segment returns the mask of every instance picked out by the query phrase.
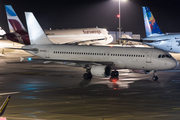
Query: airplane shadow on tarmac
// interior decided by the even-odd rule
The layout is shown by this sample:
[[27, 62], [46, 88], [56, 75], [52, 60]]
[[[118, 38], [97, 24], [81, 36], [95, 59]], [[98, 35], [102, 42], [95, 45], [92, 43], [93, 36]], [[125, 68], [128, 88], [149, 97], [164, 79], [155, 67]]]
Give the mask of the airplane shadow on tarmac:
[[[104, 82], [96, 81], [92, 81], [92, 79], [88, 79], [88, 80], [83, 79], [79, 84], [80, 87], [83, 88], [87, 88], [87, 87], [89, 88], [93, 86], [96, 88], [96, 87], [105, 86], [107, 86], [104, 88], [109, 89], [120, 88], [124, 89], [123, 88], [131, 89], [132, 88], [137, 88], [135, 87], [140, 88], [140, 87], [143, 88], [154, 88], [162, 86], [160, 85], [162, 84], [158, 81], [143, 80], [131, 81], [130, 82], [125, 80], [119, 80], [115, 82], [103, 81]], [[123, 86], [126, 85], [126, 87]]]
[[108, 80], [102, 81], [95, 79], [90, 79], [86, 80], [84, 79], [78, 84], [80, 85], [76, 88], [66, 89], [58, 91], [63, 94], [71, 95], [75, 95], [96, 96], [104, 96], [108, 95], [112, 96], [124, 93], [125, 92], [140, 91], [144, 92], [145, 91], [149, 91], [153, 90], [162, 89], [161, 84], [160, 82], [156, 81], [156, 82], [148, 80], [144, 80], [132, 81], [131, 82], [123, 80], [124, 81], [120, 80], [116, 82], [111, 82]]

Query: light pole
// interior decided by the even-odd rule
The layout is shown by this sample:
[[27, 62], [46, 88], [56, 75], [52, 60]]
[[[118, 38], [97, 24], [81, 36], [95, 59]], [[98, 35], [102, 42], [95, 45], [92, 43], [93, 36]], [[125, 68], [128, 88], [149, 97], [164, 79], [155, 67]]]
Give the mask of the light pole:
[[[118, 14], [119, 20], [119, 39], [121, 43], [121, 17], [120, 10], [121, 0], [120, 0], [119, 1], [119, 16]], [[126, 2], [128, 0], [122, 0], [122, 1]]]
[[119, 38], [121, 43], [121, 23], [120, 16], [121, 18], [120, 9], [120, 0], [119, 1]]

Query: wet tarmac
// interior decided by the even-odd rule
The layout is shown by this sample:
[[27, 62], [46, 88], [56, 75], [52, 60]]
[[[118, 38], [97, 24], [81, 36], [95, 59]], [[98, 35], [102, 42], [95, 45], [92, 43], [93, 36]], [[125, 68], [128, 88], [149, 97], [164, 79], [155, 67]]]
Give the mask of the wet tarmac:
[[[13, 94], [3, 117], [7, 117], [7, 120], [145, 120], [166, 120], [173, 119], [178, 120], [180, 117], [180, 73], [179, 66], [176, 70], [162, 71], [157, 71], [159, 81], [155, 82], [151, 80], [152, 76], [152, 73], [148, 74], [142, 74], [132, 73], [128, 70], [120, 70], [120, 75], [119, 80], [115, 83], [109, 81], [109, 78], [102, 78], [94, 77], [90, 80], [83, 80], [82, 77], [85, 71], [83, 68], [65, 66], [52, 63], [48, 64], [29, 62], [19, 62], [19, 56], [26, 57], [30, 55], [22, 51], [21, 52], [13, 51], [1, 56], [0, 59], [0, 103], [4, 101], [8, 94]], [[179, 58], [178, 54], [174, 55]]]

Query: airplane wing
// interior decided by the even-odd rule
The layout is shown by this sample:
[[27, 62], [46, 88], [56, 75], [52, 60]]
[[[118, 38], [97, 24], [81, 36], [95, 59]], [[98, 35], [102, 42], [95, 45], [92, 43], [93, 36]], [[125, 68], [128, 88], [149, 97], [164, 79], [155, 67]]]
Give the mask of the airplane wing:
[[120, 40], [124, 40], [138, 42], [147, 43], [151, 43], [155, 42], [166, 41], [170, 39], [164, 39], [156, 40], [152, 40], [148, 39], [150, 40], [146, 40], [140, 39], [141, 40], [137, 39], [133, 39], [123, 38]]
[[86, 40], [88, 39], [79, 41], [69, 42], [65, 44], [75, 44], [79, 45], [80, 44], [84, 44], [93, 43], [93, 45], [96, 41], [97, 42], [107, 39], [103, 37], [103, 38], [96, 39], [92, 39]]
[[48, 37], [53, 43], [58, 44], [78, 44], [91, 43], [89, 44], [93, 43], [100, 42], [104, 40], [104, 42], [107, 38], [104, 36], [88, 36], [90, 37], [86, 36], [78, 36], [68, 35], [70, 36], [66, 35], [67, 36], [63, 35], [60, 35], [58, 39], [58, 37], [55, 36], [57, 35], [52, 36], [54, 35], [49, 36], [48, 34]]
[[[93, 39], [91, 38], [88, 39], [88, 38], [81, 39], [83, 38], [77, 40], [67, 39], [68, 38], [62, 39], [61, 38], [61, 42], [60, 40], [56, 41], [58, 40], [51, 40], [55, 43], [62, 44], [71, 44], [75, 45], [84, 44], [94, 44], [94, 43], [102, 41], [108, 39], [105, 37], [98, 37]], [[28, 37], [28, 35], [21, 35], [12, 37], [10, 38], [14, 39], [22, 39], [24, 37]], [[2, 39], [7, 39], [6, 35], [10, 35], [8, 34], [4, 35], [0, 35], [0, 37], [4, 38]], [[8, 40], [10, 40], [9, 38]]]
[[20, 63], [23, 62], [24, 64], [24, 62], [26, 63], [33, 62], [37, 63], [35, 62], [45, 63], [43, 64], [56, 63], [66, 65], [74, 66], [78, 66], [85, 67], [87, 65], [104, 65], [113, 66], [114, 64], [113, 62], [109, 61], [105, 61], [101, 62], [97, 61], [87, 61], [73, 60], [74, 61], [70, 60], [61, 60], [47, 59], [43, 59], [35, 57], [29, 57], [23, 58], [25, 57], [20, 57]]
[[11, 97], [10, 94], [6, 99], [2, 105], [0, 109], [0, 115], [1, 117], [4, 113], [9, 101]]
[[77, 61], [73, 60], [74, 61], [68, 60], [60, 60], [48, 59], [44, 59], [30, 58], [32, 59], [26, 58], [28, 59], [24, 59], [22, 60], [35, 61], [44, 61], [44, 63], [56, 62], [71, 63], [83, 64], [83, 65], [87, 64], [90, 65], [88, 64], [92, 65], [96, 65], [100, 64], [103, 65], [107, 65], [111, 66], [115, 64], [114, 63], [110, 61], [105, 61], [101, 62], [97, 61], [83, 61], [75, 60]]

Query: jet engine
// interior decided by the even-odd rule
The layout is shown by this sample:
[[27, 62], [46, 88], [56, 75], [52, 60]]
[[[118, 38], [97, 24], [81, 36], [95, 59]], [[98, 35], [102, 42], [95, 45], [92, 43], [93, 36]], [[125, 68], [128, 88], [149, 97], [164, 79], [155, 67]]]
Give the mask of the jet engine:
[[94, 65], [92, 66], [90, 71], [93, 76], [103, 77], [107, 77], [110, 76], [111, 71], [111, 67], [107, 66], [96, 66]]
[[148, 70], [144, 70], [145, 75], [146, 74], [148, 74], [152, 71]]
[[131, 70], [135, 73], [146, 74], [148, 74], [152, 71], [144, 70]]

